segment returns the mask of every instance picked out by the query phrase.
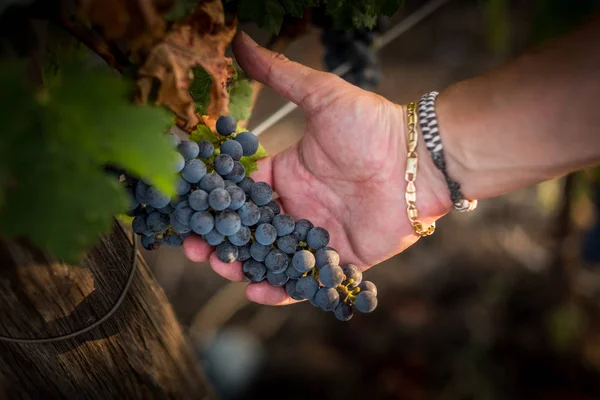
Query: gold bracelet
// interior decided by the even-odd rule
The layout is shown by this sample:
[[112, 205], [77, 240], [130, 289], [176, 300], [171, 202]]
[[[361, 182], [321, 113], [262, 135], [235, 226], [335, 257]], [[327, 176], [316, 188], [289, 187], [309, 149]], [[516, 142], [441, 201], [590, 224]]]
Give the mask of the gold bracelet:
[[408, 153], [406, 163], [405, 179], [407, 183], [405, 195], [406, 201], [408, 218], [415, 233], [419, 236], [428, 236], [434, 233], [435, 229], [435, 222], [425, 229], [423, 224], [418, 220], [419, 216], [416, 204], [416, 188], [415, 183], [417, 176], [418, 156], [416, 149], [418, 142], [418, 130], [416, 108], [416, 103], [412, 102], [407, 105], [408, 138], [407, 145]]

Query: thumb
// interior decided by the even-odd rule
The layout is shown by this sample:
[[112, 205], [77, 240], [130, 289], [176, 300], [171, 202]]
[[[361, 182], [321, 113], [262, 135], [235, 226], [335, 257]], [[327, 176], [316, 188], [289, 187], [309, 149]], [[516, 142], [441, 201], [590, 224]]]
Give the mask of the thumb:
[[333, 95], [335, 91], [326, 89], [336, 77], [333, 75], [318, 71], [287, 59], [283, 54], [273, 52], [260, 46], [244, 32], [240, 32], [235, 38], [232, 45], [235, 56], [242, 69], [252, 78], [266, 85], [282, 96], [296, 104], [308, 113], [323, 105], [329, 95]]

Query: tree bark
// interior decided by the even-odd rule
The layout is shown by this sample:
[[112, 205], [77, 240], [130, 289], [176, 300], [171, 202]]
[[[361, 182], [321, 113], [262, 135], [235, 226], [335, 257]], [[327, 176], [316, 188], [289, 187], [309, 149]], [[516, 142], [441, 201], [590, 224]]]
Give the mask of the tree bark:
[[[0, 399], [204, 399], [208, 394], [192, 351], [163, 292], [152, 276], [147, 266], [138, 253], [136, 275], [124, 302], [114, 315], [95, 329], [69, 340], [43, 344], [17, 344], [0, 341]], [[104, 238], [79, 266], [68, 265], [54, 261], [40, 251], [22, 242], [0, 242], [0, 335], [22, 338], [41, 338], [67, 334], [86, 327], [103, 317], [114, 305], [126, 282], [131, 268], [132, 248], [130, 240], [121, 227], [116, 224], [112, 234]]]

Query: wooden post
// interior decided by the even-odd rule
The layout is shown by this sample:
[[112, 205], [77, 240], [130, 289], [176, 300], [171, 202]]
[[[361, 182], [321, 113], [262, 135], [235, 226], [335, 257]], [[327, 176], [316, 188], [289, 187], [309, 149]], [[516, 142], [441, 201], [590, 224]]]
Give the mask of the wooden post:
[[[129, 292], [119, 310], [102, 325], [78, 337], [64, 341], [42, 344], [19, 344], [0, 342], [0, 398], [5, 399], [173, 399], [204, 399], [208, 393], [191, 349], [162, 290], [154, 279], [142, 258], [138, 254], [138, 268]], [[116, 225], [111, 235], [104, 238], [78, 267], [55, 262], [39, 251], [21, 242], [0, 242], [0, 335], [24, 338], [40, 338], [67, 334], [85, 327], [102, 317], [112, 308], [126, 283], [132, 260], [132, 248], [130, 240], [120, 226]]]

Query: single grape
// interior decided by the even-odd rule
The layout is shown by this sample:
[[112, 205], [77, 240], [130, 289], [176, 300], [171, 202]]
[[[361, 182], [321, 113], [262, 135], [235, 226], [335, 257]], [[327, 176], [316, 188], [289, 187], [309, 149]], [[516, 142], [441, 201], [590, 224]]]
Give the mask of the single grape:
[[208, 244], [212, 246], [216, 246], [223, 242], [224, 238], [225, 237], [221, 234], [215, 229], [212, 230], [212, 231], [207, 234], [203, 236], [203, 238]]
[[226, 263], [233, 263], [237, 258], [239, 254], [238, 248], [234, 245], [226, 241], [224, 241], [216, 247], [216, 255], [219, 260]]
[[199, 152], [199, 157], [206, 159], [210, 157], [214, 154], [214, 146], [211, 142], [206, 140], [201, 140], [203, 141], [198, 142]]
[[170, 215], [174, 210], [174, 208], [169, 204], [168, 203], [165, 207], [157, 209], [157, 211], [163, 214]]
[[169, 217], [156, 211], [148, 215], [146, 222], [149, 230], [156, 234], [164, 233], [167, 229], [169, 225]]
[[177, 233], [181, 235], [191, 232], [191, 228], [190, 225], [182, 224], [184, 223], [179, 222], [174, 213], [172, 213], [169, 217], [170, 221], [170, 225], [173, 230]]
[[188, 202], [191, 208], [196, 211], [203, 211], [209, 208], [208, 198], [209, 196], [207, 192], [201, 189], [198, 189], [189, 194]]
[[245, 177], [246, 172], [245, 168], [242, 163], [238, 161], [234, 161], [234, 163], [232, 171], [228, 174], [224, 176], [226, 180], [227, 179], [230, 180], [236, 183], [240, 183]]
[[220, 175], [224, 176], [232, 172], [234, 165], [234, 161], [232, 157], [227, 154], [220, 154], [215, 157], [213, 164], [215, 171]]
[[238, 232], [233, 235], [229, 236], [228, 238], [231, 243], [237, 246], [242, 246], [250, 242], [251, 236], [251, 232], [249, 228], [245, 226], [241, 226]]
[[147, 236], [151, 234], [150, 230], [147, 225], [146, 221], [147, 217], [145, 215], [141, 215], [135, 217], [132, 222], [132, 229], [136, 234], [141, 235], [147, 235]]
[[170, 133], [166, 135], [166, 136], [173, 148], [177, 148], [182, 141], [179, 136], [176, 135], [172, 133]]
[[243, 151], [243, 156], [250, 156], [254, 155], [257, 151], [259, 147], [259, 142], [257, 136], [250, 132], [242, 132], [235, 137], [235, 140], [241, 144]]
[[342, 269], [340, 266], [332, 264], [328, 264], [321, 268], [319, 274], [319, 278], [323, 286], [330, 288], [334, 288], [341, 284], [344, 279], [344, 274]]
[[297, 280], [293, 279], [290, 279], [285, 286], [286, 293], [293, 299], [298, 301], [305, 300], [296, 292]]
[[183, 243], [183, 239], [180, 235], [172, 234], [167, 234], [163, 237], [163, 241], [167, 246], [175, 248], [180, 247], [181, 247]]
[[264, 261], [271, 250], [271, 246], [265, 246], [257, 242], [253, 242], [250, 248], [251, 257], [257, 261], [263, 262]]
[[255, 204], [250, 202], [246, 202], [237, 212], [241, 219], [242, 224], [246, 226], [254, 226], [259, 221], [260, 217], [260, 212], [259, 208]]
[[267, 270], [263, 263], [257, 261], [252, 259], [249, 259], [243, 263], [242, 271], [247, 281], [254, 283], [260, 282], [264, 280], [266, 276]]
[[250, 251], [250, 244], [248, 243], [242, 246], [238, 246], [238, 255], [237, 260], [241, 261], [245, 261], [251, 258], [252, 257]]
[[289, 258], [287, 254], [278, 249], [272, 249], [266, 257], [264, 263], [268, 270], [276, 274], [284, 273], [287, 268], [289, 264]]
[[252, 187], [250, 191], [250, 197], [254, 203], [258, 205], [258, 206], [262, 206], [268, 204], [272, 199], [273, 192], [271, 187], [265, 182], [255, 182]]
[[306, 219], [302, 219], [297, 221], [296, 220], [294, 230], [292, 233], [296, 238], [299, 241], [306, 241], [306, 236], [307, 238], [308, 231], [314, 227], [312, 223]]
[[204, 176], [200, 181], [199, 187], [208, 193], [212, 191], [217, 188], [224, 188], [224, 183], [223, 178], [219, 175], [215, 173], [209, 173]]
[[245, 204], [246, 200], [246, 195], [242, 189], [233, 183], [234, 186], [226, 187], [226, 189], [230, 196], [231, 201], [228, 208], [231, 210], [237, 210]]
[[353, 316], [353, 308], [351, 305], [341, 302], [335, 307], [334, 312], [335, 315], [338, 320], [343, 321], [349, 321]]
[[238, 185], [247, 195], [249, 194], [252, 187], [255, 182], [251, 177], [244, 177], [238, 184]]
[[[358, 287], [362, 280], [363, 275], [361, 269], [357, 266], [353, 264], [349, 263], [344, 265], [341, 267], [345, 276], [344, 284], [347, 284], [348, 288], [352, 289]], [[353, 283], [349, 283], [351, 279]]]
[[272, 209], [274, 213], [274, 215], [278, 215], [281, 214], [281, 208], [278, 203], [274, 200], [271, 200], [266, 206]]
[[176, 158], [174, 164], [174, 172], [177, 173], [181, 172], [185, 166], [185, 159], [180, 153], [176, 153]]
[[288, 235], [292, 233], [295, 227], [295, 223], [294, 219], [290, 215], [284, 214], [280, 214], [274, 216], [272, 224], [276, 228], [278, 236], [283, 236]]
[[289, 278], [285, 273], [281, 273], [277, 274], [272, 272], [273, 271], [268, 271], [267, 274], [267, 279], [268, 281], [272, 286], [279, 287], [283, 286], [288, 282]]
[[232, 181], [228, 180], [224, 180], [224, 188], [227, 189], [230, 187], [237, 187], [238, 185]]
[[243, 149], [241, 145], [238, 141], [232, 140], [226, 140], [221, 146], [221, 154], [226, 154], [230, 156], [234, 161], [239, 161], [243, 155]]
[[313, 249], [317, 250], [326, 246], [329, 242], [329, 235], [328, 231], [323, 228], [319, 227], [315, 227], [310, 230], [307, 235], [307, 239], [306, 241], [309, 247]]
[[223, 136], [228, 136], [235, 132], [237, 125], [236, 120], [231, 116], [220, 116], [216, 123], [216, 127], [217, 133]]
[[180, 177], [176, 177], [176, 185], [175, 190], [176, 194], [180, 196], [188, 194], [191, 188], [191, 184], [185, 180]]
[[221, 188], [217, 188], [210, 192], [208, 199], [209, 205], [215, 210], [220, 211], [224, 210], [230, 206], [231, 198], [228, 191]]
[[145, 249], [150, 251], [158, 249], [160, 247], [160, 243], [156, 237], [152, 236], [142, 236], [140, 241], [142, 245]]
[[179, 222], [184, 225], [190, 225], [190, 220], [192, 215], [194, 211], [189, 204], [187, 200], [177, 205], [173, 214], [178, 221]]
[[299, 271], [295, 268], [293, 267], [292, 263], [288, 263], [288, 267], [287, 267], [285, 272], [290, 278], [294, 279], [298, 279], [303, 276], [304, 273]]
[[267, 206], [261, 206], [260, 209], [260, 218], [258, 222], [258, 224], [265, 223], [271, 223], [274, 216], [272, 209]]
[[199, 147], [197, 143], [193, 141], [182, 141], [180, 145], [178, 146], [178, 150], [182, 156], [186, 159], [186, 161], [194, 159], [199, 155]]
[[277, 247], [284, 252], [288, 254], [293, 254], [295, 253], [298, 246], [298, 240], [294, 237], [295, 236], [291, 234], [279, 238], [278, 240], [277, 238]]
[[323, 267], [328, 264], [339, 265], [340, 260], [339, 255], [336, 250], [330, 247], [323, 247], [316, 251], [315, 254], [316, 265], [319, 269]]
[[200, 182], [206, 174], [207, 170], [206, 171], [206, 166], [201, 160], [197, 159], [193, 159], [188, 161], [187, 160], [185, 166], [181, 173], [181, 175], [184, 179], [190, 183], [194, 184]]
[[298, 279], [296, 286], [296, 293], [304, 299], [312, 299], [319, 290], [319, 284], [317, 280], [312, 276], [308, 275]]
[[376, 297], [377, 295], [377, 288], [376, 286], [373, 282], [369, 281], [365, 281], [363, 280], [358, 286], [361, 292], [367, 292], [365, 291], [372, 292]]
[[276, 230], [274, 226], [270, 224], [261, 224], [256, 228], [255, 233], [255, 237], [258, 242], [263, 245], [270, 245], [274, 243], [277, 238], [277, 234]]
[[164, 207], [169, 204], [170, 200], [168, 196], [159, 191], [156, 187], [150, 187], [147, 193], [148, 199], [148, 203], [155, 208], [160, 208]]
[[199, 211], [192, 214], [190, 221], [190, 225], [193, 231], [197, 234], [202, 235], [206, 235], [214, 229], [215, 225], [214, 217], [210, 212], [206, 211]]
[[217, 231], [223, 235], [228, 236], [236, 234], [240, 230], [241, 226], [241, 222], [240, 218], [236, 212], [228, 210], [217, 213], [215, 220], [215, 227]]
[[315, 304], [319, 307], [324, 311], [330, 311], [334, 310], [339, 303], [339, 294], [336, 289], [330, 288], [320, 288], [316, 293], [314, 297]]
[[356, 296], [354, 301], [354, 305], [359, 312], [365, 313], [369, 313], [373, 311], [377, 307], [378, 301], [376, 296], [373, 292], [369, 291], [360, 291]]
[[295, 269], [302, 273], [305, 273], [313, 269], [315, 265], [315, 260], [314, 256], [310, 251], [306, 250], [300, 250], [293, 255], [292, 260], [292, 264]]

